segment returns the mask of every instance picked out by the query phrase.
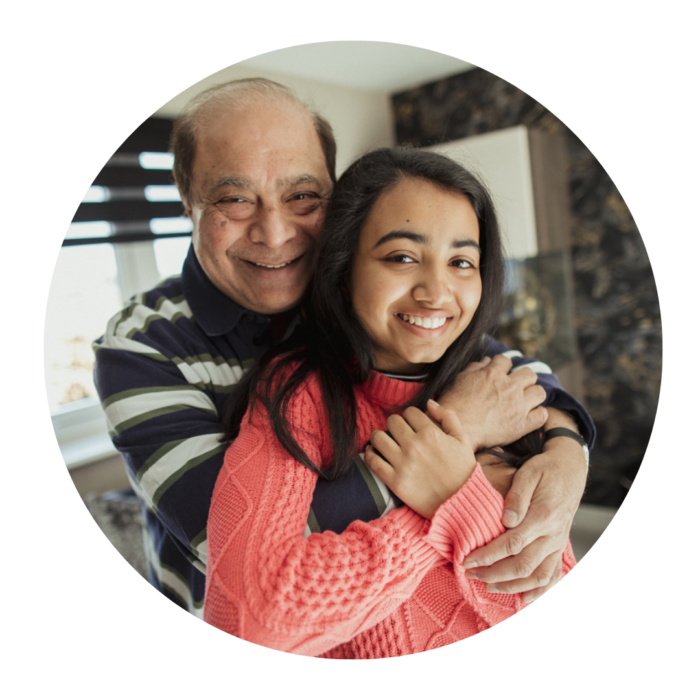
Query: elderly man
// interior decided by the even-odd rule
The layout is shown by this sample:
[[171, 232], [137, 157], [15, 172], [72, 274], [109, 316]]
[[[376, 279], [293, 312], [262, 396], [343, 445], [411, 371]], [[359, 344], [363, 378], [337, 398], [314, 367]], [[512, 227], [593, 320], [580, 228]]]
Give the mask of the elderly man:
[[[232, 82], [206, 91], [192, 101], [175, 124], [171, 143], [175, 158], [174, 175], [187, 214], [193, 222], [192, 244], [181, 275], [134, 299], [128, 307], [110, 321], [105, 335], [95, 343], [96, 359], [95, 377], [115, 445], [124, 456], [132, 486], [143, 502], [148, 529], [146, 543], [151, 582], [169, 598], [197, 615], [202, 615], [207, 554], [206, 522], [212, 491], [223, 460], [221, 417], [228, 393], [243, 371], [286, 332], [313, 272], [314, 248], [335, 179], [335, 146], [331, 128], [323, 118], [311, 112], [283, 86], [260, 78]], [[529, 368], [510, 375], [511, 359], [499, 356], [465, 370], [458, 385], [441, 401], [456, 408], [480, 448], [506, 444], [538, 426], [565, 428], [546, 443], [545, 452], [529, 461], [519, 470], [507, 498], [503, 524], [512, 529], [468, 558], [468, 575], [487, 581], [503, 592], [525, 591], [533, 599], [560, 578], [561, 552], [585, 484], [586, 462], [574, 431], [581, 430], [590, 444], [595, 433], [589, 417], [577, 402], [562, 391], [555, 377], [540, 363], [538, 381]], [[491, 356], [506, 349], [490, 339], [486, 351]], [[515, 367], [531, 363], [510, 352]]]

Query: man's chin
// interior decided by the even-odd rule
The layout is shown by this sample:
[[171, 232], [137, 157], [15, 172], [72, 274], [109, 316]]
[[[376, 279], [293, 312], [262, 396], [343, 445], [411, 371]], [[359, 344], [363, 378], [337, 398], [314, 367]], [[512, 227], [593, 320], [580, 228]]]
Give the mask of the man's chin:
[[295, 308], [300, 302], [303, 297], [304, 290], [294, 289], [296, 290], [281, 290], [274, 292], [267, 290], [258, 293], [250, 292], [246, 300], [239, 302], [243, 306], [249, 310], [264, 315], [274, 315], [286, 312]]

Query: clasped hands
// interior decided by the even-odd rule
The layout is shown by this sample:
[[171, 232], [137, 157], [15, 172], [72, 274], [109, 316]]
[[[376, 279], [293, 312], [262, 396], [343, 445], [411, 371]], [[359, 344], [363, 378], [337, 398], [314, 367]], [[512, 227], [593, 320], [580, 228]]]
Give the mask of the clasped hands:
[[534, 456], [516, 471], [494, 456], [479, 451], [487, 448], [506, 445], [539, 428], [567, 427], [575, 430], [576, 426], [569, 416], [555, 409], [540, 406], [546, 395], [544, 389], [536, 385], [536, 375], [527, 367], [509, 374], [512, 362], [501, 355], [468, 365], [453, 387], [440, 398], [440, 404], [429, 402], [427, 415], [412, 407], [401, 416], [391, 416], [386, 423], [391, 436], [382, 431], [374, 431], [370, 443], [385, 459], [369, 448], [365, 456], [368, 465], [403, 501], [423, 517], [430, 518], [441, 504], [460, 489], [472, 473], [478, 460], [485, 476], [505, 499], [502, 523], [508, 531], [469, 555], [464, 562], [466, 576], [486, 582], [488, 592], [523, 593], [523, 602], [530, 603], [561, 579], [562, 554], [585, 485], [586, 469], [583, 450], [570, 438], [556, 438], [546, 443], [542, 454]]

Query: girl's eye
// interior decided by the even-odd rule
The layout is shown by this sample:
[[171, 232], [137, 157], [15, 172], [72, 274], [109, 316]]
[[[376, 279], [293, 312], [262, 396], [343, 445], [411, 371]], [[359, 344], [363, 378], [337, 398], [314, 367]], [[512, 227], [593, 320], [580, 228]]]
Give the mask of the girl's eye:
[[415, 262], [417, 261], [408, 255], [404, 254], [399, 254], [385, 258], [385, 260], [389, 262], [393, 262], [403, 264]]
[[464, 259], [458, 259], [460, 260], [455, 260], [450, 263], [451, 265], [456, 267], [460, 269], [466, 269], [473, 268], [476, 266], [469, 261]]

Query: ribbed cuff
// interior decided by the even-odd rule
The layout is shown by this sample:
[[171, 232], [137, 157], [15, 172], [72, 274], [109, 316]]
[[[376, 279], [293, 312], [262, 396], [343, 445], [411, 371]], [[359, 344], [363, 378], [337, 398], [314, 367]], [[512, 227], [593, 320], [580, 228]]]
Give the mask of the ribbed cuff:
[[486, 544], [505, 531], [501, 520], [504, 507], [504, 498], [489, 484], [478, 462], [472, 474], [459, 491], [442, 504], [435, 513], [425, 538], [443, 557], [457, 565], [461, 565], [465, 557], [472, 551]]
[[406, 535], [407, 539], [413, 541], [413, 558], [415, 563], [419, 565], [427, 561], [436, 559], [436, 548], [425, 539], [430, 527], [430, 522], [419, 515], [409, 507], [402, 507], [391, 512], [388, 517], [392, 519], [394, 524], [401, 528], [401, 531]]

